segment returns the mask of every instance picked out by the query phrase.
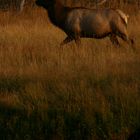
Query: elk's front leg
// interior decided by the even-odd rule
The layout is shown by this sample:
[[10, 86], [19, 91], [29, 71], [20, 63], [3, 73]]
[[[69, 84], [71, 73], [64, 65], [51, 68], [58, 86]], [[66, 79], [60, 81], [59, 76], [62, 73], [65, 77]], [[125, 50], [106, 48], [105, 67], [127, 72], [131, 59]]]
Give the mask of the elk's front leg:
[[60, 46], [63, 46], [68, 43], [72, 41], [74, 39], [68, 36], [61, 42]]
[[120, 44], [116, 36], [117, 35], [112, 34], [111, 36], [110, 34], [110, 39], [113, 45], [118, 46], [116, 47], [120, 47]]
[[81, 41], [80, 37], [76, 37], [75, 40], [76, 45], [79, 47], [81, 46]]

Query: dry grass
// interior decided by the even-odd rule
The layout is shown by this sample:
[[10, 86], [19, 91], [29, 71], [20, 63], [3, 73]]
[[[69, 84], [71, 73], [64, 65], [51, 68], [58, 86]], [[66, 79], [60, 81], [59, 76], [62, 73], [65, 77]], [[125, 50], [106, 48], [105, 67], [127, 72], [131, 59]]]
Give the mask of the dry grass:
[[103, 40], [87, 39], [82, 40], [83, 45], [78, 49], [73, 42], [62, 48], [59, 47], [60, 42], [64, 39], [65, 35], [62, 31], [50, 24], [44, 11], [36, 9], [34, 11], [27, 14], [17, 15], [16, 16], [9, 13], [0, 13], [0, 87], [0, 132], [1, 130], [0, 138], [5, 139], [27, 139], [55, 139], [76, 139], [87, 139], [100, 140], [104, 139], [109, 140], [126, 140], [131, 133], [140, 126], [140, 99], [140, 48], [140, 38], [140, 30], [139, 26], [140, 18], [138, 15], [130, 19], [129, 32], [136, 38], [136, 52], [133, 52], [132, 49], [120, 40], [122, 44], [122, 48], [116, 48], [112, 46], [108, 38]]

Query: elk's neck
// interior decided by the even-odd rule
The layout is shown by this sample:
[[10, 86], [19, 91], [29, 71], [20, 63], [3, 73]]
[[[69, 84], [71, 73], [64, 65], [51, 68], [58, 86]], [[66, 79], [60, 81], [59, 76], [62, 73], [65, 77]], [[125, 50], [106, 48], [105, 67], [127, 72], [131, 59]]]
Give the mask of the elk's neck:
[[64, 6], [60, 1], [56, 0], [56, 1], [48, 10], [48, 15], [50, 19], [53, 24], [60, 27], [63, 26], [64, 22], [65, 19], [67, 14], [68, 9], [69, 8], [65, 7]]

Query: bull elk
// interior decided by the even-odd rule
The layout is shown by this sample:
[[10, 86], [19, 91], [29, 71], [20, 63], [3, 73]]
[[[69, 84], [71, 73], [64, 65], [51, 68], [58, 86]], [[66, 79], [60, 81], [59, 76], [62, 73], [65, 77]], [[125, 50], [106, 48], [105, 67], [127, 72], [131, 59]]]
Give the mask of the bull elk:
[[46, 9], [48, 11], [48, 15], [52, 24], [53, 24], [63, 30], [67, 35], [67, 36], [61, 44], [61, 45], [65, 45], [73, 40], [75, 40], [76, 44], [79, 46], [81, 42], [80, 39], [82, 37], [89, 38], [93, 38], [100, 39], [108, 36], [113, 44], [117, 46], [121, 46], [117, 38], [117, 36], [121, 38], [123, 40], [132, 45], [133, 45], [133, 39], [129, 38], [127, 30], [128, 16], [118, 9], [108, 9], [102, 8], [104, 9], [93, 9], [81, 7], [72, 7], [74, 8], [64, 6], [59, 0], [37, 0], [36, 3], [37, 5], [42, 7]]

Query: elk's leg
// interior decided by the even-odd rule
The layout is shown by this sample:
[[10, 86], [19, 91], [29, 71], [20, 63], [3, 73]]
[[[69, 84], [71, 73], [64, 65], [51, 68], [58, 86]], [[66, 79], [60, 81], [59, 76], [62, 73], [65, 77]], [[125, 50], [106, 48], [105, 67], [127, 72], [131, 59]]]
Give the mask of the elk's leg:
[[111, 34], [110, 37], [110, 41], [111, 39], [112, 44], [118, 47], [120, 47], [120, 44], [115, 34]]
[[128, 37], [128, 35], [122, 34], [119, 35], [122, 39], [123, 40], [129, 44], [127, 45], [130, 45], [134, 51], [135, 49], [134, 44], [134, 40], [133, 39]]
[[68, 43], [72, 41], [74, 39], [68, 36], [61, 42], [60, 46], [63, 46]]
[[75, 40], [75, 42], [78, 47], [81, 46], [81, 41], [80, 37], [76, 37]]

